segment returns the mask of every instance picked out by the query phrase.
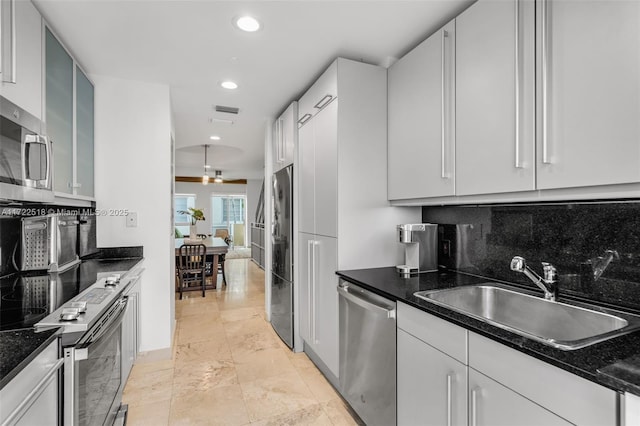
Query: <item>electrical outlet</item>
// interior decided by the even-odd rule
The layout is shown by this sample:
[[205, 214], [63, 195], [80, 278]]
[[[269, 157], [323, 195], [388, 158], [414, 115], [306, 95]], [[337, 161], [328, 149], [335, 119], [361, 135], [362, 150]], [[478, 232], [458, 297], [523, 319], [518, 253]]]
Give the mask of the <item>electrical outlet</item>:
[[128, 212], [126, 216], [126, 227], [137, 227], [138, 219], [137, 212]]

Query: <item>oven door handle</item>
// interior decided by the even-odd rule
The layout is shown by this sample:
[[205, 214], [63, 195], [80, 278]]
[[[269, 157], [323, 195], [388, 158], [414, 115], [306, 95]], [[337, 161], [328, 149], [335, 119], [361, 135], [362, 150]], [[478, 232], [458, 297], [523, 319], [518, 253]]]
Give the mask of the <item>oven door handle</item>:
[[94, 326], [95, 331], [86, 335], [78, 343], [75, 348], [75, 361], [87, 359], [92, 346], [98, 344], [104, 336], [122, 323], [127, 305], [128, 301], [128, 296], [124, 296], [116, 301], [113, 306], [103, 317], [99, 323]]

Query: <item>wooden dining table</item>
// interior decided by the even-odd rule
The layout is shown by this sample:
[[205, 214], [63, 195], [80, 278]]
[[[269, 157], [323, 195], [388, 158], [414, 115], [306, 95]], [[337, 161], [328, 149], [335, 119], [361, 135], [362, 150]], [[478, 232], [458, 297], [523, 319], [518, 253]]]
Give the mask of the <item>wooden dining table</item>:
[[[217, 286], [217, 275], [219, 259], [219, 256], [227, 253], [229, 248], [227, 243], [222, 238], [209, 236], [208, 238], [201, 239], [175, 238], [175, 249], [176, 263], [179, 255], [179, 249], [184, 244], [203, 244], [206, 248], [206, 256], [213, 255], [212, 270], [212, 284], [207, 284], [205, 288], [208, 289], [215, 289]], [[203, 289], [199, 286], [184, 288], [183, 291], [201, 291]], [[176, 291], [180, 291], [177, 288]]]

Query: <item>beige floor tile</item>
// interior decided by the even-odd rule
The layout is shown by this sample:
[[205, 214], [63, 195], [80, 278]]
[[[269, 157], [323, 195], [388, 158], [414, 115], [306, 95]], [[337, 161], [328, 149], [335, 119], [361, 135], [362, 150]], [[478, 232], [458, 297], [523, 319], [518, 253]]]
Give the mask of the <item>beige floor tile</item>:
[[255, 318], [259, 318], [264, 319], [260, 310], [254, 307], [247, 307], [245, 308], [241, 308], [221, 311], [221, 321], [224, 323], [228, 322], [245, 320]]
[[226, 336], [222, 324], [218, 321], [210, 321], [186, 320], [179, 323], [179, 332], [177, 341], [179, 346], [189, 343], [208, 341], [216, 341], [223, 345], [226, 341]]
[[338, 393], [317, 368], [313, 366], [314, 367], [298, 369], [298, 373], [309, 388], [316, 399], [320, 402], [328, 402], [339, 397]]
[[170, 359], [168, 360], [154, 361], [144, 362], [138, 361], [133, 367], [130, 373], [130, 377], [133, 378], [146, 375], [146, 374], [155, 372], [174, 368], [174, 359]]
[[294, 353], [288, 348], [283, 350], [289, 359], [296, 369], [311, 368], [316, 368], [312, 361], [308, 357], [304, 352]]
[[189, 343], [182, 345], [177, 345], [176, 355], [174, 365], [175, 367], [180, 368], [187, 366], [191, 363], [195, 362], [210, 361], [216, 361], [220, 362], [225, 361], [232, 361], [232, 357], [230, 349], [225, 339], [225, 341], [213, 340]]
[[161, 426], [169, 424], [170, 406], [169, 401], [160, 401], [151, 403], [134, 406], [130, 406], [127, 415], [127, 426]]
[[258, 379], [262, 379], [284, 374], [297, 374], [295, 369], [285, 354], [279, 349], [265, 349], [260, 351], [237, 356], [232, 352], [238, 376], [239, 383], [247, 383]]
[[296, 425], [303, 426], [309, 425], [316, 426], [331, 426], [333, 424], [324, 410], [323, 410], [321, 405], [317, 404], [303, 409], [269, 418], [269, 419], [252, 422], [252, 426], [292, 426]]
[[344, 426], [363, 425], [362, 421], [357, 421], [355, 417], [350, 413], [350, 409], [346, 406], [343, 400], [339, 398], [321, 404], [327, 414], [334, 425], [339, 426]]
[[196, 392], [206, 392], [212, 389], [227, 386], [239, 384], [234, 363], [231, 361], [202, 361], [198, 362], [192, 362], [185, 366], [174, 370], [173, 389], [172, 396], [180, 398]]
[[294, 354], [280, 339], [265, 319], [264, 304], [264, 272], [248, 259], [227, 260], [228, 285], [207, 291], [205, 299], [197, 292], [185, 293], [183, 300], [176, 300], [176, 326], [172, 360], [138, 363], [133, 369], [124, 391], [123, 402], [130, 404], [129, 425], [247, 425], [251, 421], [264, 425], [327, 425], [332, 423], [346, 425], [356, 424], [349, 411], [305, 354]]
[[146, 374], [134, 377], [130, 377], [125, 387], [122, 398], [124, 403], [131, 405], [141, 405], [165, 400], [166, 401], [170, 400], [172, 395], [173, 369], [166, 369], [158, 371], [146, 373]]
[[173, 398], [171, 402], [170, 425], [223, 425], [228, 426], [249, 424], [250, 419], [242, 397], [242, 391], [239, 385], [232, 385], [211, 389], [205, 392], [201, 391], [192, 392], [187, 395]]
[[251, 421], [265, 420], [275, 416], [300, 410], [317, 404], [317, 402], [307, 387], [296, 372], [257, 380], [246, 383], [241, 383], [242, 390]]

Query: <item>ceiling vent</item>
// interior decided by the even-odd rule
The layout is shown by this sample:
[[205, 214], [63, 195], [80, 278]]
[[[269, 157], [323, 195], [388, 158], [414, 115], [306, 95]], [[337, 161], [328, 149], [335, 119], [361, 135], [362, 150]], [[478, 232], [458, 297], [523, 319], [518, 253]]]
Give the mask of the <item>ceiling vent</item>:
[[215, 111], [218, 112], [233, 114], [238, 114], [239, 112], [239, 108], [226, 106], [216, 105], [215, 107]]
[[229, 125], [233, 125], [234, 123], [234, 121], [226, 119], [212, 118], [210, 118], [208, 119], [209, 123], [214, 124]]

